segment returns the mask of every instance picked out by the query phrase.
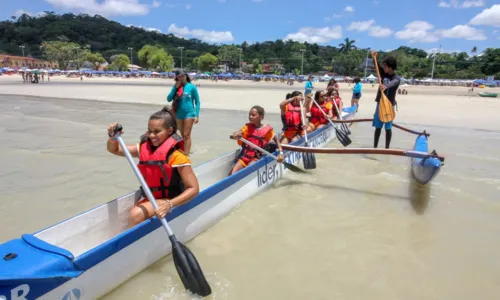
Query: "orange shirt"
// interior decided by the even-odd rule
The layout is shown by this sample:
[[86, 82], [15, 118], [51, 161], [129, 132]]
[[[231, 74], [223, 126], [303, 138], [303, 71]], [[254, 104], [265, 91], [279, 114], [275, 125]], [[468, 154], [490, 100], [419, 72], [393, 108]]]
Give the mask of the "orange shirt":
[[[249, 130], [247, 125], [245, 125], [239, 130], [242, 131], [242, 137], [246, 139], [248, 139], [249, 136], [248, 133]], [[270, 142], [274, 136], [275, 134], [273, 129], [271, 129], [266, 135], [265, 137], [264, 137], [267, 142]], [[243, 144], [244, 143], [239, 140], [237, 141], [239, 146]]]

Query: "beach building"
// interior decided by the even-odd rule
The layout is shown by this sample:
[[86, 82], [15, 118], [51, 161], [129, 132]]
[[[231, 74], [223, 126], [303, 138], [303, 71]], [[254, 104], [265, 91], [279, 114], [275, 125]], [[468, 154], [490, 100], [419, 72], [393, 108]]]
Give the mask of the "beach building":
[[32, 69], [43, 68], [49, 68], [54, 69], [58, 68], [57, 62], [52, 62], [44, 60], [36, 59], [31, 57], [27, 57], [17, 56], [5, 54], [0, 54], [0, 68], [5, 68], [20, 69], [24, 67]]

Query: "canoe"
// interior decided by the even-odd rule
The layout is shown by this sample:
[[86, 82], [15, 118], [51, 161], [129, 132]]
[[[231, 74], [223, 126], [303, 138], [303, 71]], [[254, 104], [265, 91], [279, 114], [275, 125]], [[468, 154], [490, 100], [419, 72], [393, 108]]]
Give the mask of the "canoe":
[[482, 92], [484, 93], [479, 93], [477, 94], [481, 97], [487, 97], [496, 98], [498, 95], [498, 93], [494, 93]]
[[[433, 157], [427, 158], [411, 158], [411, 168], [413, 176], [419, 184], [426, 184], [432, 180], [439, 172], [442, 166], [442, 162], [437, 158]], [[418, 151], [429, 153], [428, 148], [428, 138], [425, 134], [420, 134], [417, 138], [414, 145], [413, 150]]]
[[[24, 234], [19, 238], [8, 241], [0, 245], [0, 299], [81, 299], [95, 299], [101, 297], [171, 252], [171, 245], [164, 230], [156, 217], [145, 221], [132, 228], [127, 229], [128, 212], [141, 197], [141, 191], [137, 190], [32, 234]], [[175, 208], [167, 216], [167, 220], [180, 242], [187, 242], [211, 226], [244, 201], [268, 188], [280, 179], [289, 170], [269, 157], [264, 157], [254, 164], [228, 177], [227, 175], [240, 149], [233, 151], [195, 167], [194, 171], [199, 181], [200, 193], [188, 203]], [[311, 147], [323, 147], [336, 138], [335, 129], [330, 125], [308, 134]], [[285, 160], [289, 163], [296, 165], [302, 164], [302, 153], [285, 151]], [[343, 118], [353, 118], [356, 106], [343, 109]], [[294, 142], [293, 145], [304, 145], [304, 138]]]

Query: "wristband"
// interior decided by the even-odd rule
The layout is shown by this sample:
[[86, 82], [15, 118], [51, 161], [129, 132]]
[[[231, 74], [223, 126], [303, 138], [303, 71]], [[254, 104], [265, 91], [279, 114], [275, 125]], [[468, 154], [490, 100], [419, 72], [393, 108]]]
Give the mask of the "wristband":
[[108, 140], [113, 143], [117, 143], [117, 142], [116, 138], [110, 137], [109, 136]]

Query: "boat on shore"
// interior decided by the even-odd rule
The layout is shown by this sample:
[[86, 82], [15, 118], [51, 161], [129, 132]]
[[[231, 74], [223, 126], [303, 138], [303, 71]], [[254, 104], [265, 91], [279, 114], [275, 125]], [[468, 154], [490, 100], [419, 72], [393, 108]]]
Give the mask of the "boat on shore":
[[[19, 238], [0, 244], [0, 299], [44, 299], [48, 300], [59, 299], [96, 299], [103, 296], [162, 258], [171, 253], [171, 245], [159, 220], [155, 217], [147, 220], [127, 230], [128, 212], [141, 197], [141, 190], [137, 190], [32, 234], [24, 234]], [[280, 179], [289, 170], [270, 157], [265, 157], [231, 176], [227, 177], [240, 148], [193, 168], [200, 184], [200, 193], [188, 203], [174, 208], [167, 216], [167, 220], [180, 242], [187, 242], [217, 222], [244, 201], [268, 188]], [[335, 129], [330, 125], [308, 134], [310, 147], [324, 147], [336, 138]], [[302, 164], [302, 153], [285, 151], [285, 161], [294, 165]], [[356, 106], [343, 109], [342, 117], [350, 120], [355, 114]], [[304, 145], [305, 139], [296, 140], [292, 145]]]
[[481, 97], [485, 97], [496, 98], [498, 95], [498, 93], [481, 92], [480, 92], [477, 94]]

